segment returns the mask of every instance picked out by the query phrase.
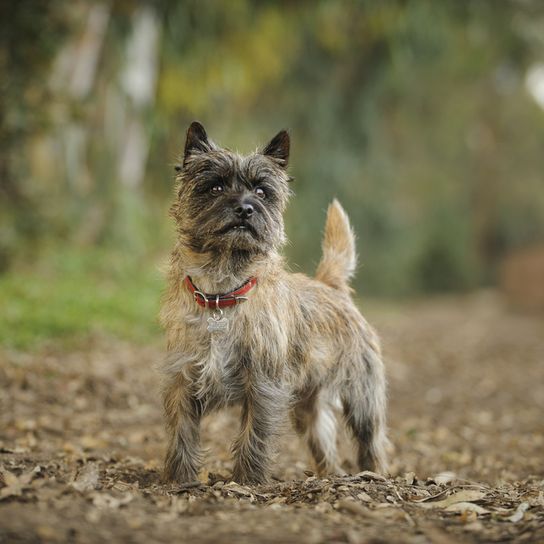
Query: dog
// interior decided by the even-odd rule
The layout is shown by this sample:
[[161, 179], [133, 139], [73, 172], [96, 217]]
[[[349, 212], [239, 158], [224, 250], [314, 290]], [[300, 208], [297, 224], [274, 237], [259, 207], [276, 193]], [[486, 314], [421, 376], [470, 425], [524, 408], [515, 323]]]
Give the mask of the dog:
[[314, 278], [287, 271], [280, 251], [285, 242], [283, 215], [291, 193], [288, 167], [290, 140], [287, 130], [280, 131], [262, 150], [243, 156], [213, 143], [200, 123], [194, 122], [189, 126], [182, 160], [176, 168], [176, 195], [170, 213], [176, 224], [177, 240], [169, 261], [167, 287], [159, 317], [167, 335], [167, 355], [161, 367], [163, 399], [168, 439], [164, 471], [165, 480], [180, 483], [196, 480], [203, 461], [200, 445], [200, 423], [202, 416], [226, 406], [241, 404], [241, 425], [232, 448], [234, 458], [233, 481], [244, 484], [263, 484], [269, 477], [273, 447], [284, 421], [290, 417], [297, 432], [306, 441], [319, 475], [342, 473], [337, 457], [335, 404], [340, 406], [357, 445], [357, 463], [360, 470], [386, 472], [386, 382], [378, 338], [351, 300], [349, 282], [356, 268], [355, 239], [346, 214], [336, 199], [328, 209], [323, 242], [323, 255]]

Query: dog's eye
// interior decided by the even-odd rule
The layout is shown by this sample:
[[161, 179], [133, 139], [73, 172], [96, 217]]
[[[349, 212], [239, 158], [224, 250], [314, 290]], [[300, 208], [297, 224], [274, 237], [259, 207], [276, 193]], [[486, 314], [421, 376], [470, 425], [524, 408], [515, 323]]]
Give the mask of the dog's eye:
[[255, 193], [258, 198], [263, 199], [266, 197], [266, 193], [265, 192], [261, 187], [257, 187], [255, 190]]
[[224, 189], [222, 185], [217, 184], [212, 187], [211, 190], [210, 190], [213, 195], [218, 195], [222, 193]]

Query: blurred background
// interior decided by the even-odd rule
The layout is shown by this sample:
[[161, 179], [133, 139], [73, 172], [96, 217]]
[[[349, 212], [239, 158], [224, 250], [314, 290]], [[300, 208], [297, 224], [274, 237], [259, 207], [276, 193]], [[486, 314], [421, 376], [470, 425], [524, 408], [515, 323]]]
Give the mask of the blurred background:
[[69, 341], [97, 332], [146, 341], [159, 335], [155, 317], [163, 283], [159, 269], [173, 243], [173, 229], [166, 212], [173, 196], [174, 165], [180, 156], [188, 123], [198, 118], [216, 142], [245, 153], [268, 141], [279, 129], [290, 128], [292, 140], [291, 166], [295, 195], [287, 213], [288, 261], [293, 269], [312, 273], [320, 255], [320, 239], [327, 205], [336, 195], [347, 209], [357, 233], [361, 265], [354, 285], [362, 297], [398, 298], [499, 287], [523, 307], [544, 305], [544, 6], [539, 0], [299, 1], [143, 1], [21, 0], [0, 3], [0, 303], [0, 342], [19, 349], [53, 337]]
[[[35, 542], [171, 542], [183, 534], [193, 541], [269, 541], [273, 540], [307, 542], [425, 541], [523, 541], [543, 542], [544, 360], [544, 0], [17, 0], [0, 2], [0, 541]], [[202, 488], [167, 491], [160, 482], [165, 438], [155, 362], [164, 357], [163, 335], [157, 323], [164, 269], [175, 233], [167, 212], [174, 195], [174, 167], [181, 157], [187, 128], [192, 120], [202, 121], [212, 140], [246, 153], [268, 142], [282, 127], [291, 129], [293, 197], [287, 212], [287, 259], [292, 270], [315, 273], [327, 205], [336, 196], [348, 211], [358, 237], [357, 303], [382, 337], [389, 385], [390, 469], [389, 491], [376, 492], [383, 483], [369, 481], [368, 496], [353, 505], [364, 510], [337, 510], [340, 486], [309, 494], [305, 483], [277, 487], [273, 494], [220, 499], [216, 485], [205, 500]], [[203, 443], [212, 449], [200, 477], [203, 482], [229, 477], [233, 465], [228, 446], [239, 428], [237, 411], [223, 412], [203, 422]], [[482, 518], [469, 508], [460, 515], [414, 508], [416, 497], [444, 497], [460, 483], [463, 490], [487, 489]], [[279, 480], [305, 479], [311, 466], [300, 441], [287, 431], [273, 473]], [[349, 472], [355, 471], [347, 440], [342, 440], [342, 461]], [[434, 486], [436, 474], [455, 483]]]

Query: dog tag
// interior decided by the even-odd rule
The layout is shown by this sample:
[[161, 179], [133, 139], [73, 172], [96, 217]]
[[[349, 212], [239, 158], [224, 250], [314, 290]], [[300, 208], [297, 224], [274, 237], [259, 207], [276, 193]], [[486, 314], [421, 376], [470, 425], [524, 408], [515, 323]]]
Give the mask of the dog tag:
[[207, 329], [210, 333], [215, 332], [225, 332], [228, 330], [229, 322], [226, 317], [215, 316], [207, 318], [208, 324]]

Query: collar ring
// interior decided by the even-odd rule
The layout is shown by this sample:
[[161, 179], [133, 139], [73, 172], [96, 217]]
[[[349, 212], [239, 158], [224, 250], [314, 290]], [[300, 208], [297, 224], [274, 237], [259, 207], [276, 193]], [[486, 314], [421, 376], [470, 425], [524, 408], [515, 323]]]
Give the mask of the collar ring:
[[193, 293], [193, 297], [196, 303], [197, 301], [198, 303], [198, 298], [196, 297], [200, 296], [204, 302], [204, 306], [206, 306], [208, 303], [209, 302], [207, 297], [206, 294], [198, 290], [195, 290]]

